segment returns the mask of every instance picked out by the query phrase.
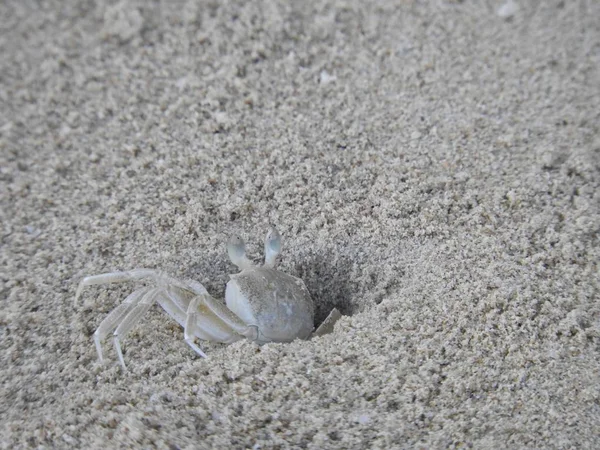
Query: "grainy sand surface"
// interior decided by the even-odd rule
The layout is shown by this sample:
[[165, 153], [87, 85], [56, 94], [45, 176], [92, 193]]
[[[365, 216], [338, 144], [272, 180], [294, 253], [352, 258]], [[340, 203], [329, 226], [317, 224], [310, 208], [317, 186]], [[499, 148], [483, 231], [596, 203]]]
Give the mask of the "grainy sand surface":
[[[350, 449], [375, 448], [598, 448], [600, 444], [600, 26], [600, 1], [362, 1], [270, 2], [192, 1], [118, 2], [13, 0], [0, 4], [0, 224], [0, 448], [19, 448], [264, 448]], [[261, 241], [270, 223], [276, 224], [285, 239], [281, 269], [304, 279], [316, 303], [318, 324], [335, 305], [344, 315], [332, 334], [313, 340], [259, 347], [245, 340], [229, 346], [200, 342], [209, 359], [199, 359], [184, 342], [181, 327], [155, 306], [123, 341], [129, 373], [121, 372], [111, 342], [105, 344], [105, 363], [98, 362], [91, 335], [102, 320], [136, 285], [87, 288], [78, 307], [73, 306], [74, 289], [84, 275], [141, 267], [162, 269], [176, 277], [197, 279], [220, 299], [232, 267], [225, 252], [226, 237], [241, 232], [255, 261], [262, 257]]]

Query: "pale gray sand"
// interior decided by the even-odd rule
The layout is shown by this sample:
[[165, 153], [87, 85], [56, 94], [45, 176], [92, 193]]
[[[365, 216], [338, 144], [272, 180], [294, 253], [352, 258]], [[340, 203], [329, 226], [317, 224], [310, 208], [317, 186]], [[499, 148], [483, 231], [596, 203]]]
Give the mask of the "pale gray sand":
[[[0, 440], [2, 448], [69, 448], [598, 448], [600, 432], [599, 186], [600, 182], [600, 2], [591, 1], [518, 1], [499, 10], [503, 2], [413, 1], [279, 3], [164, 1], [96, 5], [92, 2], [13, 2], [0, 5], [0, 149], [1, 191]], [[156, 307], [124, 341], [130, 372], [122, 375], [111, 343], [106, 343], [106, 364], [98, 364], [91, 335], [102, 319], [136, 286], [88, 288], [78, 309], [72, 306], [76, 285], [84, 275], [137, 267], [161, 268], [176, 276], [195, 278], [220, 297], [232, 268], [225, 254], [225, 238], [238, 231], [250, 240], [253, 259], [261, 256], [260, 243], [269, 223], [277, 224], [285, 239], [282, 269], [305, 280], [317, 303], [318, 321], [335, 305], [346, 315], [328, 336], [309, 342], [265, 346], [202, 344], [210, 359], [201, 360], [184, 344], [180, 327]]]

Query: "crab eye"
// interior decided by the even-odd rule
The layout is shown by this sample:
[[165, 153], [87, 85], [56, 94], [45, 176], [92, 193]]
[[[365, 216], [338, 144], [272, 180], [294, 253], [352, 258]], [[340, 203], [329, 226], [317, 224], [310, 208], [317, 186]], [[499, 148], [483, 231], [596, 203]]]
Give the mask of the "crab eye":
[[236, 235], [237, 236], [232, 236], [229, 240], [227, 244], [227, 249], [229, 256], [232, 261], [237, 260], [245, 256], [245, 244], [242, 238]]
[[266, 240], [269, 247], [273, 252], [278, 253], [281, 251], [281, 237], [279, 233], [275, 228], [271, 228], [267, 235], [267, 239]]

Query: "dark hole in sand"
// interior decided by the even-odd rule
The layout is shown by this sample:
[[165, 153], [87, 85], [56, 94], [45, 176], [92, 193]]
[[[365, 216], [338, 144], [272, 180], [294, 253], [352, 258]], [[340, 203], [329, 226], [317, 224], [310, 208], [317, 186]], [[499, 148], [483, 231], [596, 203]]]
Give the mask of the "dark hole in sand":
[[352, 270], [352, 262], [347, 258], [341, 257], [331, 251], [317, 254], [311, 254], [302, 259], [302, 262], [295, 265], [295, 271], [293, 275], [303, 279], [313, 299], [315, 306], [315, 325], [317, 328], [335, 307], [344, 315], [352, 315], [358, 307], [352, 302], [351, 276]]

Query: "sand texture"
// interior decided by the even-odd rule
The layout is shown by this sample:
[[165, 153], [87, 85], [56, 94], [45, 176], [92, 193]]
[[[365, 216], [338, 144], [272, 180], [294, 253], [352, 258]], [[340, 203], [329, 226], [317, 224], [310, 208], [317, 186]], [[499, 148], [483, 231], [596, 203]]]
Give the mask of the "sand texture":
[[[7, 1], [0, 3], [0, 448], [318, 449], [485, 448], [599, 449], [600, 445], [600, 1], [504, 1], [190, 1]], [[143, 267], [159, 269], [181, 279], [196, 279], [220, 300], [234, 267], [228, 260], [224, 242], [237, 232], [247, 240], [250, 257], [258, 263], [269, 224], [275, 224], [285, 239], [280, 269], [304, 280], [315, 302], [317, 326], [334, 306], [345, 315], [330, 334], [308, 341], [261, 346], [245, 340], [229, 345], [198, 342], [210, 358], [200, 359], [184, 342], [182, 328], [156, 305], [122, 341], [129, 372], [122, 373], [111, 339], [104, 345], [105, 362], [99, 363], [92, 335], [104, 317], [143, 282], [86, 288], [78, 306], [72, 302], [78, 282], [86, 275]]]

